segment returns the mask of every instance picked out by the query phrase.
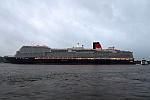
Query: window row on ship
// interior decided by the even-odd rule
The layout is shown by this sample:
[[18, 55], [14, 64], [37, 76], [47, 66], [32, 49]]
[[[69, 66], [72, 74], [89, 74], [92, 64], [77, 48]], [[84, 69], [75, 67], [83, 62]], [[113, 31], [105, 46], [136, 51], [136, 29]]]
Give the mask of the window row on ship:
[[125, 57], [125, 58], [129, 57], [133, 57], [132, 54], [120, 54], [122, 53], [114, 54], [110, 54], [106, 53], [108, 54], [98, 53], [100, 54], [92, 53], [20, 53], [15, 55], [17, 56], [15, 57], [38, 57], [42, 56], [51, 57], [87, 57], [85, 58], [92, 57], [98, 57], [96, 58], [101, 57], [107, 57], [108, 58], [113, 57], [117, 58], [117, 57], [121, 58], [119, 57]]

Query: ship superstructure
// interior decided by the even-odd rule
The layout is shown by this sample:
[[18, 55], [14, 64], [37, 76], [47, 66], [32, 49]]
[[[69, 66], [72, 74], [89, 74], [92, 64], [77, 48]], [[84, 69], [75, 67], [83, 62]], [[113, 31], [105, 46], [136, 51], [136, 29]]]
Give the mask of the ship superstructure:
[[78, 43], [76, 47], [69, 48], [63, 49], [58, 49], [50, 48], [47, 46], [34, 46], [34, 44], [30, 46], [22, 46], [19, 51], [18, 50], [14, 56], [15, 57], [11, 57], [5, 56], [5, 59], [9, 61], [10, 63], [14, 63], [31, 64], [134, 64], [134, 62], [133, 53], [129, 51], [124, 51], [115, 49], [114, 47], [110, 47], [107, 49], [102, 49], [102, 47], [100, 43], [98, 42], [93, 42], [93, 49], [85, 49], [83, 45], [80, 48], [79, 43]]

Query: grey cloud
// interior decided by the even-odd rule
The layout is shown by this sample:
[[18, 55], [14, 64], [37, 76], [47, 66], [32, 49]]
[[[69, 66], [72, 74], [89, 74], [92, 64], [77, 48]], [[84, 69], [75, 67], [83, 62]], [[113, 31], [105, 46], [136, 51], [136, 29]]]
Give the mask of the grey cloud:
[[0, 0], [0, 39], [1, 41], [0, 46], [3, 47], [0, 51], [0, 55], [7, 54], [14, 54], [16, 50], [17, 50], [23, 45], [29, 45], [33, 40], [37, 44], [41, 45], [44, 44], [56, 48], [60, 48], [76, 46], [76, 43], [84, 44], [85, 47], [92, 48], [92, 41], [100, 41], [104, 49], [110, 46], [114, 46], [118, 49], [127, 50], [133, 51], [136, 59], [141, 59], [144, 57], [150, 60], [150, 56], [148, 55], [150, 47], [148, 46], [150, 37], [149, 33], [150, 23], [150, 11], [149, 13], [150, 5], [150, 1], [148, 0], [104, 0], [43, 0], [13, 0], [13, 2], [9, 0]]

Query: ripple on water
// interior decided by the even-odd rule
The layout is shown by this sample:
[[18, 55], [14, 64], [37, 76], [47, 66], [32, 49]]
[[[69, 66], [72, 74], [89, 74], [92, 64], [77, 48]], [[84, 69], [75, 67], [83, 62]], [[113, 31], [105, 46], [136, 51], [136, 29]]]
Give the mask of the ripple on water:
[[108, 65], [95, 66], [89, 65], [85, 65], [80, 66], [74, 65], [69, 66], [69, 65], [63, 66], [65, 65], [26, 65], [4, 64], [0, 64], [0, 99], [19, 99], [23, 100], [36, 99], [69, 99], [74, 100], [81, 99], [92, 100], [90, 99], [96, 100], [103, 99], [107, 100], [112, 99], [118, 100], [123, 99], [127, 100], [125, 99], [133, 100], [131, 99], [144, 100], [149, 100], [150, 96], [150, 79], [149, 75], [150, 71], [150, 66], [144, 67], [139, 66], [135, 65], [134, 66], [118, 65], [112, 65], [114, 66]]

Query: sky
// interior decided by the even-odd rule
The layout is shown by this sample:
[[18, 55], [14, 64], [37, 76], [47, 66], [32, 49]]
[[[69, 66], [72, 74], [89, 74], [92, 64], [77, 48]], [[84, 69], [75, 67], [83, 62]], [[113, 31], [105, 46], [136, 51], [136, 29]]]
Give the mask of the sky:
[[140, 60], [144, 58], [150, 60], [150, 4], [150, 0], [0, 0], [0, 56], [10, 55], [14, 55], [22, 46], [27, 45], [31, 45], [32, 40], [36, 45], [46, 45], [52, 48], [67, 48], [75, 46], [78, 42], [80, 45], [84, 45], [84, 48], [92, 48], [92, 41], [99, 41], [104, 49], [106, 49], [109, 47], [114, 46], [116, 49], [128, 51], [132, 51], [133, 55], [136, 60]]

